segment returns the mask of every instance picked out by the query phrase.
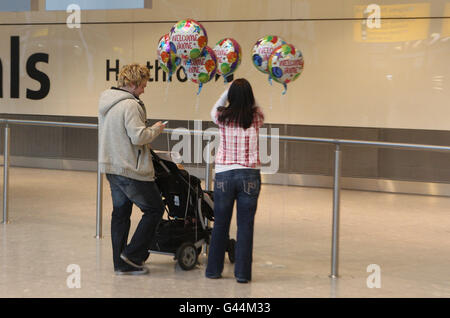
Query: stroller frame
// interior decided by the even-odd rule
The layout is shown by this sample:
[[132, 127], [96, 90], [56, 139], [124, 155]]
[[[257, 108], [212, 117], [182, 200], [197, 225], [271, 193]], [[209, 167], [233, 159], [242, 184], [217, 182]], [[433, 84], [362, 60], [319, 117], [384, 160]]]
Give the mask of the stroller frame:
[[[152, 254], [159, 254], [173, 256], [183, 270], [190, 270], [194, 268], [198, 262], [198, 258], [204, 246], [205, 254], [211, 238], [212, 229], [209, 225], [208, 220], [213, 222], [214, 203], [212, 197], [214, 192], [202, 190], [199, 179], [191, 175], [184, 170], [180, 170], [174, 162], [162, 159], [151, 149], [155, 171], [156, 182], [161, 193], [167, 214], [167, 219], [162, 219], [157, 231], [155, 239], [149, 251]], [[177, 198], [172, 193], [168, 193], [175, 183], [180, 186], [187, 187], [186, 207], [184, 217], [176, 216], [171, 218], [172, 210], [176, 208], [171, 201], [172, 199], [183, 200], [183, 195]], [[230, 238], [227, 250], [230, 262], [234, 264], [234, 252], [235, 240]], [[192, 214], [188, 216], [188, 209]]]

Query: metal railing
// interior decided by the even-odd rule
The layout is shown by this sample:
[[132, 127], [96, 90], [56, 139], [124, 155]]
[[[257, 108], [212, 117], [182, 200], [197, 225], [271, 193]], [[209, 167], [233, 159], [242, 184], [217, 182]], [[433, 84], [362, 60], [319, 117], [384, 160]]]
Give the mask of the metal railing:
[[[282, 141], [305, 142], [335, 144], [334, 158], [333, 187], [332, 233], [331, 256], [331, 272], [330, 277], [335, 279], [338, 278], [339, 257], [339, 235], [340, 213], [340, 201], [342, 157], [341, 145], [354, 146], [364, 146], [413, 150], [421, 150], [443, 152], [450, 152], [450, 146], [442, 146], [418, 144], [399, 143], [338, 139], [288, 136], [279, 136], [259, 135], [263, 138], [276, 138]], [[9, 186], [10, 129], [9, 125], [27, 125], [77, 128], [98, 129], [98, 124], [92, 124], [42, 121], [20, 120], [0, 119], [0, 124], [4, 124], [4, 166], [3, 189], [3, 224], [8, 223], [9, 213], [8, 198]], [[95, 237], [99, 240], [102, 236], [102, 222], [103, 178], [97, 159], [97, 194], [96, 217], [96, 233]], [[165, 129], [163, 133], [171, 133], [209, 136], [210, 137], [219, 134], [216, 132], [197, 130], [187, 130]], [[212, 178], [212, 166], [208, 157], [207, 159], [205, 169], [205, 182], [207, 190], [211, 190]], [[211, 152], [207, 151], [208, 156]]]

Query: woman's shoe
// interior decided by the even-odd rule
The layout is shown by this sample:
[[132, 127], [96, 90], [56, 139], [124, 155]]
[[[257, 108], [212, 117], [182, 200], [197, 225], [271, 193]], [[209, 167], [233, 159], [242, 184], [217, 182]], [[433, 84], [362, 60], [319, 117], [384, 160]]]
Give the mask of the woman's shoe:
[[238, 283], [242, 283], [244, 284], [249, 283], [249, 280], [244, 278], [236, 278], [236, 280]]

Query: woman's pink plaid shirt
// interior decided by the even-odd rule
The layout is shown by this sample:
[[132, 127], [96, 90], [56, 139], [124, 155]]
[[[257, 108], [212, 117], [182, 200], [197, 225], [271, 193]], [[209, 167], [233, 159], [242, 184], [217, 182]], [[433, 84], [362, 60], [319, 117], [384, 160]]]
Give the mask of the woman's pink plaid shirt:
[[214, 115], [214, 123], [219, 126], [220, 134], [220, 145], [215, 160], [216, 164], [225, 165], [238, 164], [246, 167], [253, 168], [260, 166], [259, 151], [259, 128], [264, 124], [264, 116], [260, 108], [257, 107], [251, 127], [245, 130], [234, 123], [230, 123], [226, 125], [218, 122], [218, 117], [220, 113], [217, 110]]

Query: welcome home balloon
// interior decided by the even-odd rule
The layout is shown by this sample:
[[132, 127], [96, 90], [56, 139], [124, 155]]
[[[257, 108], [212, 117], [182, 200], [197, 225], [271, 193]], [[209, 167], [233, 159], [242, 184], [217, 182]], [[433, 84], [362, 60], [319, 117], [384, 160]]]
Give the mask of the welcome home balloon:
[[217, 69], [217, 73], [225, 78], [225, 82], [227, 81], [226, 78], [233, 73], [234, 73], [240, 64], [242, 59], [242, 52], [241, 47], [237, 41], [232, 38], [224, 38], [217, 42], [216, 46], [213, 49], [216, 55], [218, 65]]
[[203, 85], [211, 80], [215, 76], [217, 68], [217, 60], [216, 56], [214, 52], [211, 48], [206, 46], [201, 54], [198, 58], [194, 59], [190, 59], [186, 61], [185, 65], [185, 69], [188, 79], [194, 83], [199, 84], [199, 90], [197, 94], [199, 94], [201, 90]]
[[269, 74], [268, 63], [270, 57], [274, 49], [286, 43], [281, 37], [273, 35], [268, 35], [258, 40], [253, 47], [252, 52], [252, 60], [255, 67], [260, 71], [266, 74]]
[[157, 52], [157, 56], [159, 63], [164, 71], [168, 74], [169, 81], [171, 81], [171, 76], [176, 70], [180, 63], [180, 58], [176, 56], [174, 44], [170, 42], [169, 34], [164, 34], [160, 39], [158, 45]]
[[198, 22], [194, 20], [190, 19], [186, 19], [178, 22], [172, 27], [169, 34], [170, 38], [170, 42], [174, 45], [176, 55], [180, 58], [184, 60], [193, 59], [198, 58], [202, 53], [208, 42], [207, 35], [205, 28]]
[[301, 51], [296, 49], [293, 45], [289, 44], [283, 44], [274, 50], [269, 59], [268, 66], [269, 72], [273, 79], [277, 82], [283, 84], [284, 87], [283, 96], [286, 92], [287, 88], [287, 84], [297, 79], [301, 74], [303, 70], [304, 66], [304, 60]]

